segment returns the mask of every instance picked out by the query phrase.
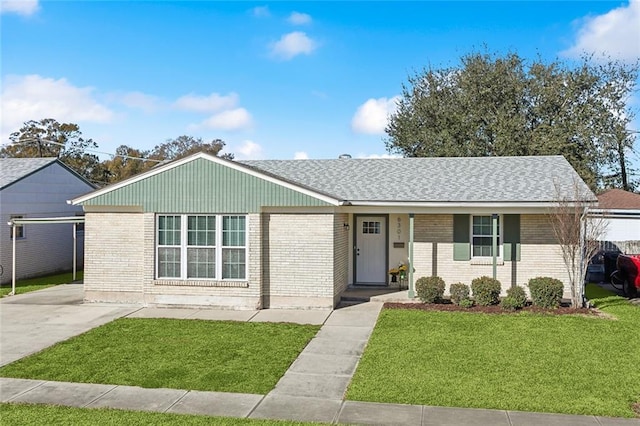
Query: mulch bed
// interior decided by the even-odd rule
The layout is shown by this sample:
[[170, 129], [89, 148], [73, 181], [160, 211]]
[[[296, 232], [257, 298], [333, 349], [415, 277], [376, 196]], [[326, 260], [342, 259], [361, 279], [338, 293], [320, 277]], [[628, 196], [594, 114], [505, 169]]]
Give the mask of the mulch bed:
[[514, 311], [508, 311], [503, 309], [499, 305], [487, 306], [479, 306], [475, 305], [470, 308], [465, 308], [447, 301], [443, 303], [396, 303], [388, 302], [384, 304], [384, 308], [395, 309], [406, 309], [432, 311], [465, 312], [469, 312], [493, 314], [515, 314], [522, 312], [539, 313], [553, 315], [586, 315], [599, 316], [600, 314], [597, 310], [586, 308], [573, 308], [569, 306], [561, 306], [555, 309], [546, 309], [531, 305], [526, 306], [522, 309]]

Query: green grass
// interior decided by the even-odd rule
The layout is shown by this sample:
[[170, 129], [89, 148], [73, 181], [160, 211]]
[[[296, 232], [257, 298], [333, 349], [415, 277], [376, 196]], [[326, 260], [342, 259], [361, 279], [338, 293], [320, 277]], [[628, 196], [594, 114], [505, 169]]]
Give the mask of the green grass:
[[[46, 288], [61, 284], [71, 283], [73, 279], [72, 272], [65, 273], [29, 279], [20, 280], [16, 281], [16, 294], [21, 294]], [[7, 295], [11, 292], [12, 286], [11, 282], [0, 286], [0, 297], [3, 297]], [[77, 271], [76, 276], [76, 280], [83, 280], [83, 271]]]
[[537, 314], [495, 315], [454, 312], [435, 312], [411, 310], [383, 310], [347, 394], [347, 398], [353, 400], [444, 406], [467, 407], [627, 417], [635, 417], [630, 405], [640, 400], [640, 308], [630, 304], [625, 299], [590, 289], [594, 305], [616, 319], [608, 319], [579, 316], [557, 316]]
[[0, 369], [0, 376], [74, 382], [128, 385], [150, 388], [172, 388], [192, 390], [235, 392], [265, 394], [269, 392], [320, 327], [309, 325], [192, 320], [122, 318], [55, 345], [39, 353], [19, 360]]
[[144, 412], [110, 409], [93, 409], [66, 407], [47, 405], [15, 404], [0, 404], [0, 411], [2, 415], [2, 422], [3, 426], [22, 425], [38, 426], [43, 425], [131, 425], [220, 425], [231, 426], [235, 425], [262, 426], [280, 426], [311, 425], [317, 423], [308, 423], [287, 421], [243, 419], [235, 418], [177, 414]]

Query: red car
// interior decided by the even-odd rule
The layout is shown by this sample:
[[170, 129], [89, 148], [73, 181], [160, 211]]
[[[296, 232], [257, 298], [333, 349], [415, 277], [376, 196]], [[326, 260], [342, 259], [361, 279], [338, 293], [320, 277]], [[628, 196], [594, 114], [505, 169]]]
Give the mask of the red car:
[[617, 263], [617, 269], [612, 276], [612, 282], [622, 285], [622, 289], [625, 295], [632, 298], [637, 296], [640, 291], [640, 254], [632, 255], [624, 255], [622, 254], [618, 256]]

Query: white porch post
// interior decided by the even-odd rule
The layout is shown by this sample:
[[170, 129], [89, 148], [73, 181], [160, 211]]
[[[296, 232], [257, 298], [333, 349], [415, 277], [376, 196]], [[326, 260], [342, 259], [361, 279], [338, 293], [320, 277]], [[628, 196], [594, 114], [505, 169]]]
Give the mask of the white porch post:
[[409, 216], [409, 232], [408, 253], [409, 257], [408, 278], [408, 298], [415, 298], [414, 284], [413, 275], [414, 265], [414, 246], [414, 215], [412, 212]]
[[16, 224], [12, 222], [12, 290], [10, 294], [11, 295], [15, 295], [16, 279]]
[[493, 279], [497, 279], [497, 254], [498, 246], [497, 242], [498, 236], [498, 214], [492, 214], [492, 267]]
[[73, 271], [72, 280], [74, 281], [76, 280], [77, 254], [77, 235], [76, 237], [77, 224], [75, 221], [73, 224]]

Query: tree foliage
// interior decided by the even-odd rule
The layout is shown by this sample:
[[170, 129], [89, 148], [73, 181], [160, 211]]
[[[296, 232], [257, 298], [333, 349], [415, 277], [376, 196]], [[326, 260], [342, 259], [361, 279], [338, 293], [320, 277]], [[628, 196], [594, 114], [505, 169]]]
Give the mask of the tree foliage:
[[78, 125], [71, 123], [60, 123], [51, 117], [38, 121], [32, 120], [24, 123], [22, 128], [8, 136], [12, 143], [0, 149], [0, 157], [56, 157], [90, 181], [96, 180], [101, 172], [99, 159], [96, 155], [85, 151], [89, 149], [94, 149], [99, 146], [91, 139], [84, 139]]
[[183, 135], [173, 139], [169, 139], [165, 142], [157, 145], [152, 150], [140, 150], [124, 145], [122, 145], [116, 149], [116, 154], [111, 160], [106, 160], [103, 164], [105, 171], [105, 182], [110, 183], [117, 182], [148, 170], [158, 164], [179, 159], [198, 152], [203, 152], [212, 155], [228, 159], [233, 159], [233, 155], [229, 153], [220, 155], [226, 143], [220, 139], [214, 139], [209, 142], [204, 142], [202, 138], [198, 138], [191, 136]]
[[411, 76], [403, 87], [397, 111], [391, 115], [386, 131], [388, 136], [385, 141], [388, 151], [410, 157], [429, 156], [500, 156], [523, 155], [563, 155], [591, 187], [617, 186], [630, 189], [627, 154], [633, 149], [635, 135], [626, 129], [634, 114], [627, 104], [638, 77], [638, 64], [627, 65], [611, 61], [599, 65], [585, 57], [577, 67], [571, 67], [559, 62], [545, 63], [539, 59], [528, 63], [515, 52], [500, 56], [484, 53], [473, 53], [462, 57], [461, 66], [437, 69], [428, 68]]
[[24, 123], [23, 127], [10, 135], [11, 144], [0, 148], [0, 157], [56, 157], [90, 181], [100, 184], [114, 183], [148, 170], [157, 164], [175, 160], [198, 152], [202, 152], [228, 159], [233, 159], [233, 154], [227, 153], [220, 155], [225, 146], [225, 142], [218, 138], [205, 143], [202, 138], [184, 135], [157, 145], [152, 150], [142, 150], [123, 145], [119, 146], [111, 158], [101, 161], [94, 152], [99, 145], [91, 139], [84, 139], [78, 125], [71, 123], [60, 123], [54, 119], [49, 118], [38, 121], [32, 120]]

